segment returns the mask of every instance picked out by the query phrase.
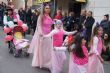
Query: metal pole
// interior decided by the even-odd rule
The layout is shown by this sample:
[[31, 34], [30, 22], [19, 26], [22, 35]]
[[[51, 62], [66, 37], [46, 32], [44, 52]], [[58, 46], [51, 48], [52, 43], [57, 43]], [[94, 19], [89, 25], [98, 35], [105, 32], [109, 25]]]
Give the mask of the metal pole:
[[27, 11], [27, 4], [28, 0], [25, 0], [25, 8]]
[[54, 12], [56, 8], [56, 0], [54, 0]]
[[53, 15], [53, 19], [56, 11], [56, 0], [54, 0], [54, 8], [53, 12], [54, 10]]

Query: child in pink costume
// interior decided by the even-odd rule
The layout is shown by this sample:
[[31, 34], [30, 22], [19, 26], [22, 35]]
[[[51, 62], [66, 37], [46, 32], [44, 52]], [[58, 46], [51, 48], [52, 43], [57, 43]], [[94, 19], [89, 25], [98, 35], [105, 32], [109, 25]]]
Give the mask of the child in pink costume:
[[74, 41], [75, 46], [68, 49], [73, 49], [73, 52], [70, 53], [70, 57], [69, 66], [69, 72], [67, 73], [87, 73], [88, 59], [88, 51], [86, 47], [86, 41], [84, 37], [79, 34], [78, 34], [75, 39], [75, 43]]
[[88, 67], [88, 72], [86, 73], [104, 73], [103, 63], [104, 61], [101, 56], [103, 45], [102, 38], [101, 37], [103, 33], [103, 30], [101, 26], [97, 26], [94, 28], [93, 35], [91, 43], [91, 47], [89, 60]]
[[59, 49], [62, 49], [60, 47], [62, 47], [63, 41], [63, 36], [66, 35], [71, 35], [76, 33], [78, 31], [68, 32], [67, 32], [62, 29], [62, 25], [63, 25], [62, 21], [58, 20], [56, 20], [55, 25], [56, 23], [55, 28], [56, 29], [52, 30], [53, 31], [48, 34], [49, 35], [44, 35], [45, 38], [44, 39], [47, 37], [52, 37], [53, 39], [53, 44], [52, 57], [52, 66], [51, 73], [60, 73], [62, 70], [63, 65], [64, 61], [66, 58], [65, 52], [64, 51], [60, 51], [56, 50], [55, 49], [59, 47]]

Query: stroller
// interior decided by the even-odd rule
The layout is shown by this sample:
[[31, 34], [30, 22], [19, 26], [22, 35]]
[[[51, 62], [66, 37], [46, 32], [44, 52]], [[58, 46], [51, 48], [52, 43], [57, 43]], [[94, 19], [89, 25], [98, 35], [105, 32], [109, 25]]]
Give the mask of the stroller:
[[18, 57], [22, 56], [29, 57], [29, 53], [27, 52], [29, 47], [29, 42], [28, 44], [29, 40], [25, 39], [24, 38], [24, 32], [22, 27], [20, 26], [15, 26], [12, 31], [13, 40], [12, 38], [11, 42], [10, 40], [8, 44], [9, 44], [9, 53], [11, 53], [15, 56], [13, 57]]

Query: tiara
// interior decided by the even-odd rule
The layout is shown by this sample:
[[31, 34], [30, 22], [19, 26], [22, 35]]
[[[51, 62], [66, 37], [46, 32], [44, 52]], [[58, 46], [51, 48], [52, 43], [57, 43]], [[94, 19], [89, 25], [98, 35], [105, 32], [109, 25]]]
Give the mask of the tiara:
[[53, 4], [49, 3], [43, 3], [44, 8], [46, 6], [51, 6]]

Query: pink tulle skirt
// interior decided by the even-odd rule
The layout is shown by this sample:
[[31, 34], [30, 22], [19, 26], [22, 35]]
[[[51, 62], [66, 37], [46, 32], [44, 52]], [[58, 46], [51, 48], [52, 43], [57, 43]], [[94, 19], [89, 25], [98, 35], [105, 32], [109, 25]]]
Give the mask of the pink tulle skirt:
[[88, 69], [88, 72], [86, 73], [104, 73], [104, 70], [103, 65], [97, 56], [95, 54], [89, 57]]
[[82, 65], [78, 65], [73, 62], [73, 56], [72, 58], [73, 54], [71, 53], [70, 52], [70, 56], [69, 67], [69, 72], [67, 73], [87, 73], [87, 70], [88, 64]]
[[66, 59], [66, 55], [64, 51], [53, 51], [52, 54], [52, 66], [51, 73], [61, 73], [64, 63], [64, 62]]

